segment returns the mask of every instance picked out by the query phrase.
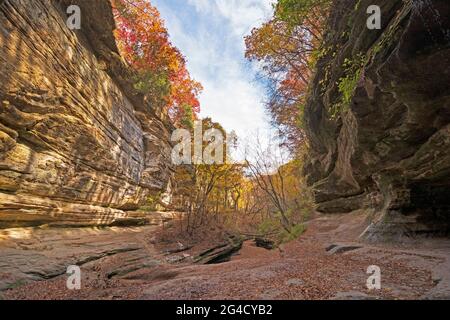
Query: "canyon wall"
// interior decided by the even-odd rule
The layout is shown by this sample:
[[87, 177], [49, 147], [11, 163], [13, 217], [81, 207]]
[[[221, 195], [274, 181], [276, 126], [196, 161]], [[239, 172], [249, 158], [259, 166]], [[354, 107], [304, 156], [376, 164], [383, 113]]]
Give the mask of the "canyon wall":
[[[392, 239], [407, 234], [448, 234], [450, 223], [450, 6], [447, 0], [363, 0], [357, 1], [342, 0], [334, 2], [325, 42], [321, 50], [305, 113], [305, 127], [310, 140], [311, 156], [305, 170], [309, 184], [313, 187], [319, 211], [326, 213], [341, 213], [364, 209], [371, 214], [372, 223], [364, 235], [369, 239]], [[381, 29], [369, 30], [366, 24], [368, 18], [367, 9], [370, 5], [378, 5], [381, 9]]]
[[[162, 112], [145, 103], [145, 98], [133, 91], [132, 74], [120, 58], [113, 35], [115, 25], [109, 0], [75, 0], [71, 1], [25, 0], [1, 0], [0, 5], [0, 228], [48, 224], [70, 226], [108, 224], [135, 216], [128, 213], [145, 204], [149, 196], [162, 192], [167, 188], [171, 177], [169, 135], [171, 128]], [[72, 31], [66, 26], [67, 17], [66, 9], [71, 3], [81, 7], [81, 29]]]

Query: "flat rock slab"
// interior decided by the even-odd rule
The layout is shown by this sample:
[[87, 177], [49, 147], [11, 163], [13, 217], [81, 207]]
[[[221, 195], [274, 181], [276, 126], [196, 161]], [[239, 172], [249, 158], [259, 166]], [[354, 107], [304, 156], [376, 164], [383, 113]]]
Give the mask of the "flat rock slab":
[[200, 264], [215, 264], [229, 261], [233, 255], [237, 254], [241, 250], [243, 243], [245, 239], [237, 236], [230, 236], [227, 242], [220, 244], [201, 253], [196, 257], [194, 258], [194, 262]]
[[326, 250], [328, 253], [329, 254], [341, 254], [352, 251], [357, 250], [362, 248], [364, 246], [354, 245], [348, 245], [336, 244], [332, 244], [326, 248]]
[[303, 280], [295, 278], [294, 278], [287, 280], [285, 284], [288, 286], [303, 286], [305, 284]]
[[112, 267], [106, 271], [109, 278], [119, 277], [140, 269], [157, 265], [158, 261], [152, 258], [145, 246], [145, 242], [142, 238], [146, 231], [150, 231], [154, 227], [145, 227], [141, 228], [115, 228], [93, 229], [89, 228], [77, 229], [28, 228], [20, 229], [8, 229], [0, 231], [0, 292], [30, 282], [51, 279], [66, 273], [68, 266], [73, 265], [82, 266], [101, 259], [118, 255], [126, 255], [121, 258], [121, 263], [116, 267]]

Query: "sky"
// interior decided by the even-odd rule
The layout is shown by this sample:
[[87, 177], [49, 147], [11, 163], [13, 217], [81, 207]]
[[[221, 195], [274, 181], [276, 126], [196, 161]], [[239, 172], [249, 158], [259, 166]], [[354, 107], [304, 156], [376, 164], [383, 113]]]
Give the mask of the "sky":
[[264, 85], [256, 80], [258, 69], [256, 65], [248, 62], [245, 58], [245, 49], [244, 36], [250, 33], [253, 28], [260, 25], [272, 16], [272, 0], [151, 0], [152, 4], [158, 8], [169, 32], [171, 41], [185, 55], [189, 72], [194, 79], [202, 83], [204, 90], [200, 97], [201, 107], [201, 118], [210, 117], [215, 121], [220, 123], [228, 132], [235, 131], [241, 140], [251, 139], [257, 133], [264, 137], [271, 136], [274, 131], [270, 125], [270, 120], [264, 108], [265, 92]]

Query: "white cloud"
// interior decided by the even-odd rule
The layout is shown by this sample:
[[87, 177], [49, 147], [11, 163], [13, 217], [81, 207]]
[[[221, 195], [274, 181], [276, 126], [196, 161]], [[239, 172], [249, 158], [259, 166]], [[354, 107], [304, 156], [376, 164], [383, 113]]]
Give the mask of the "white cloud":
[[245, 1], [239, 0], [216, 0], [215, 2], [220, 13], [230, 21], [233, 31], [239, 36], [243, 36], [251, 31], [251, 29], [269, 18], [271, 11], [271, 1], [267, 0], [266, 1], [250, 0]]
[[154, 2], [160, 10], [168, 28], [173, 43], [179, 47], [188, 60], [188, 68], [192, 76], [203, 84], [204, 90], [200, 98], [202, 111], [200, 116], [209, 117], [222, 124], [227, 131], [235, 130], [240, 138], [244, 139], [258, 131], [268, 136], [271, 130], [264, 106], [264, 88], [255, 81], [255, 68], [247, 63], [244, 57], [244, 43], [243, 36], [247, 34], [255, 27], [270, 17], [271, 13], [271, 0], [188, 0], [186, 5], [185, 0], [155, 0]]
[[208, 13], [212, 11], [211, 9], [213, 5], [213, 1], [209, 0], [189, 0], [187, 1], [190, 5], [194, 6], [197, 11], [203, 13]]
[[208, 14], [214, 16], [219, 16], [225, 19], [230, 23], [232, 32], [241, 37], [248, 33], [251, 29], [269, 18], [272, 12], [272, 8], [273, 0], [188, 0], [189, 4], [195, 7], [198, 12], [202, 14]]

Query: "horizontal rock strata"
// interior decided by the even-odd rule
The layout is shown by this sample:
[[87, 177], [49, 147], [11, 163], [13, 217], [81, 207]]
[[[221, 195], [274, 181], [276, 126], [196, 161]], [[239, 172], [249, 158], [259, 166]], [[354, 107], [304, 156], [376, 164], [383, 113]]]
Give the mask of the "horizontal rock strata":
[[[0, 228], [54, 223], [80, 224], [85, 225], [113, 223], [117, 219], [124, 219], [128, 215], [126, 211], [135, 210], [146, 203], [148, 196], [167, 189], [171, 175], [169, 133], [171, 129], [160, 112], [145, 104], [145, 98], [133, 93], [130, 72], [120, 58], [113, 36], [114, 24], [110, 2], [106, 0], [87, 1], [7, 0], [0, 3]], [[80, 5], [82, 21], [81, 30], [70, 31], [66, 24], [66, 2]]]
[[[389, 236], [395, 236], [398, 232], [414, 234], [427, 233], [448, 233], [450, 222], [450, 8], [447, 0], [422, 0], [412, 1], [390, 0], [366, 0], [356, 1], [343, 0], [335, 2], [328, 27], [330, 31], [323, 46], [306, 111], [305, 122], [311, 145], [312, 156], [305, 169], [309, 183], [314, 189], [319, 211], [326, 213], [348, 212], [367, 207], [375, 214], [374, 223], [366, 234], [376, 236], [378, 231]], [[370, 30], [365, 26], [369, 15], [365, 12], [369, 5], [380, 5], [382, 26], [381, 30]]]

